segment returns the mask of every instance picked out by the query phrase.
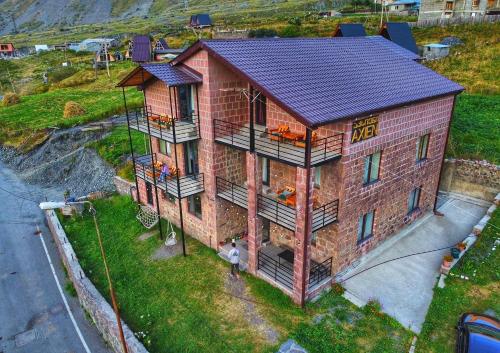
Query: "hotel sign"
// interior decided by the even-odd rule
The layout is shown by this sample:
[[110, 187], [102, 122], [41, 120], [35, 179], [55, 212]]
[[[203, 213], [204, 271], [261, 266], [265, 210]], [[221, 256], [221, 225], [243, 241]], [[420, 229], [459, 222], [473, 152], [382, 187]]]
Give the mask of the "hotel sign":
[[375, 117], [370, 117], [359, 120], [353, 122], [352, 129], [351, 139], [351, 143], [355, 143], [367, 140], [378, 135], [378, 116], [373, 116]]

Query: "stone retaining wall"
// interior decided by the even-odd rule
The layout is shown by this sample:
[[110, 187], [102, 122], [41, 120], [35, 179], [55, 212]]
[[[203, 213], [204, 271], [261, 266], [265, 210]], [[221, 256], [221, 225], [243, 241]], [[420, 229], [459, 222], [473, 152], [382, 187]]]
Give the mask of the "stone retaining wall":
[[122, 178], [118, 176], [114, 176], [113, 181], [114, 184], [117, 192], [122, 195], [126, 195], [133, 196], [135, 200], [135, 191], [136, 187], [135, 183], [129, 181]]
[[480, 161], [457, 159], [447, 159], [443, 165], [442, 177], [440, 185], [440, 190], [447, 192], [454, 192], [488, 201], [492, 201], [500, 190], [500, 167], [496, 165], [488, 163], [487, 161]]
[[[48, 224], [64, 265], [67, 270], [68, 276], [75, 288], [81, 305], [88, 313], [106, 342], [110, 345], [114, 352], [122, 352], [122, 351], [115, 314], [112, 308], [98, 291], [90, 280], [86, 276], [79, 263], [75, 253], [54, 211], [46, 211], [46, 217]], [[129, 353], [148, 353], [144, 346], [140, 343], [126, 324], [122, 320], [123, 329], [126, 340]]]

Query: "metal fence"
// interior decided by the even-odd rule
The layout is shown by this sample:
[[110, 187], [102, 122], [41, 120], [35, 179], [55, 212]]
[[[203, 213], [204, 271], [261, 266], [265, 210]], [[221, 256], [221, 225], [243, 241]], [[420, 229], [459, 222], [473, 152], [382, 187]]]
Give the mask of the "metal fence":
[[259, 250], [258, 255], [258, 264], [257, 268], [276, 282], [292, 290], [293, 290], [293, 268], [280, 264], [277, 260], [270, 256]]

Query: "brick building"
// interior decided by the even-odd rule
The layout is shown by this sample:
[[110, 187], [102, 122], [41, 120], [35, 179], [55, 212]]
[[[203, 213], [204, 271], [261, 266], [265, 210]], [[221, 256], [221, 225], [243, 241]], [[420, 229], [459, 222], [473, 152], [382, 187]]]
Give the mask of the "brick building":
[[419, 15], [419, 21], [443, 18], [464, 17], [484, 16], [492, 12], [497, 14], [500, 9], [500, 0], [422, 0]]
[[[122, 80], [120, 87], [137, 86], [144, 91], [144, 109], [129, 113], [129, 127], [147, 134], [151, 142], [150, 155], [134, 157], [140, 203], [147, 204], [200, 241], [224, 254], [228, 246], [226, 240], [237, 237], [243, 264], [249, 272], [263, 278], [284, 291], [300, 304], [330, 285], [333, 277], [401, 228], [434, 207], [440, 172], [455, 96], [462, 91], [461, 87], [416, 62], [418, 56], [379, 36], [330, 38], [210, 40], [197, 42], [169, 64], [143, 64]], [[162, 166], [169, 167], [170, 175], [163, 179], [159, 176]]]

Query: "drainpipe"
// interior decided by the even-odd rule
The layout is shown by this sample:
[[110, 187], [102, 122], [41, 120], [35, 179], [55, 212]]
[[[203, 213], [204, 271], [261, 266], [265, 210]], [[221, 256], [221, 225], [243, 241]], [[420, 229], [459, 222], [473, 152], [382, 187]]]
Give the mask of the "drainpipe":
[[450, 120], [448, 125], [446, 137], [445, 144], [443, 152], [443, 156], [441, 161], [440, 170], [439, 176], [436, 188], [434, 203], [433, 211], [435, 215], [440, 216], [444, 216], [444, 214], [438, 211], [437, 208], [437, 204], [439, 189], [440, 184], [442, 176], [442, 174], [444, 163], [446, 151], [448, 144], [449, 135], [452, 121], [454, 112], [455, 111], [456, 95], [455, 95], [453, 99], [453, 105], [451, 113]]
[[136, 172], [136, 168], [135, 159], [132, 140], [131, 136], [130, 123], [129, 114], [127, 106], [126, 97], [124, 87], [122, 87], [123, 98], [124, 100], [124, 105], [126, 114], [128, 131], [129, 141], [132, 159], [134, 174], [136, 189], [137, 197], [137, 201], [140, 202], [140, 197], [139, 193], [138, 182]]
[[161, 219], [159, 203], [157, 183], [156, 182], [156, 174], [154, 157], [152, 147], [152, 138], [150, 128], [149, 117], [146, 115], [148, 114], [147, 109], [147, 101], [145, 92], [144, 77], [144, 69], [141, 70], [142, 78], [142, 88], [144, 96], [144, 100], [146, 119], [148, 128], [148, 132], [150, 144], [150, 150], [153, 176], [152, 177], [155, 190], [155, 195], [157, 212], [159, 220], [159, 232], [160, 240], [163, 240], [162, 224]]
[[255, 149], [255, 136], [254, 121], [254, 117], [253, 92], [253, 88], [250, 84], [249, 87], [249, 109], [250, 129], [250, 152], [254, 153]]
[[[174, 120], [172, 126], [173, 130], [174, 148], [175, 161], [175, 165], [177, 172], [176, 178], [177, 188], [177, 196], [179, 204], [180, 227], [181, 229], [182, 248], [184, 258], [186, 255], [185, 238], [183, 218], [182, 202], [180, 186], [179, 172], [178, 161], [177, 148], [177, 144], [175, 126], [176, 119], [174, 119], [172, 102], [171, 91], [171, 87], [169, 87], [169, 99], [172, 118]], [[174, 89], [174, 95], [176, 92], [175, 87]], [[177, 113], [176, 116], [177, 118]]]

